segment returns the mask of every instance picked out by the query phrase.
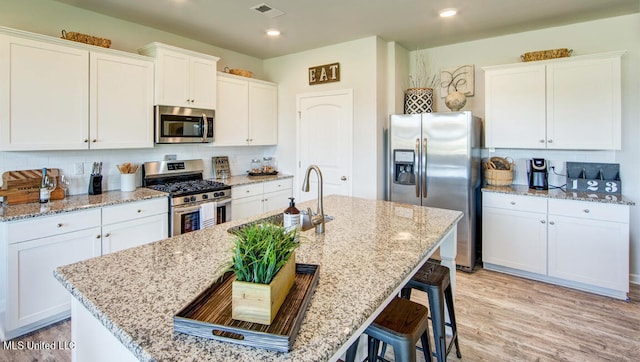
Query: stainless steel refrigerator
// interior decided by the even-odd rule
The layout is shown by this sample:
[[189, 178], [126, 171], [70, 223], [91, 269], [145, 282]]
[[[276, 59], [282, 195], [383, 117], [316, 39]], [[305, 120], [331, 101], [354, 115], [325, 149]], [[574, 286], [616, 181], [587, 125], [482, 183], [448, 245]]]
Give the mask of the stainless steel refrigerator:
[[[387, 150], [388, 154], [387, 165], [387, 199], [392, 201], [441, 208], [458, 210], [464, 213], [463, 219], [458, 223], [456, 265], [462, 270], [471, 271], [475, 265], [479, 248], [476, 241], [480, 234], [476, 231], [480, 193], [481, 173], [480, 147], [481, 123], [480, 118], [472, 116], [471, 112], [452, 112], [450, 113], [431, 113], [391, 115], [389, 121]], [[433, 256], [439, 258], [439, 252]]]

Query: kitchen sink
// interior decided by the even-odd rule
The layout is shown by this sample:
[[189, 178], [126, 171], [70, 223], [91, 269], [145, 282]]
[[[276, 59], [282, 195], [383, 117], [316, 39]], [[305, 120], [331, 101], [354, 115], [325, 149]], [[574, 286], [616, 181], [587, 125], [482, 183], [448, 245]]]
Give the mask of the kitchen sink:
[[[230, 233], [234, 233], [250, 225], [260, 224], [265, 223], [272, 223], [279, 226], [282, 226], [284, 217], [282, 213], [280, 213], [246, 223], [232, 227], [227, 230]], [[315, 224], [313, 226], [309, 220], [307, 212], [303, 210], [301, 213], [301, 217], [303, 221], [301, 230], [306, 231], [315, 228]], [[334, 219], [334, 217], [329, 215], [325, 214], [324, 219], [325, 223], [326, 223]]]

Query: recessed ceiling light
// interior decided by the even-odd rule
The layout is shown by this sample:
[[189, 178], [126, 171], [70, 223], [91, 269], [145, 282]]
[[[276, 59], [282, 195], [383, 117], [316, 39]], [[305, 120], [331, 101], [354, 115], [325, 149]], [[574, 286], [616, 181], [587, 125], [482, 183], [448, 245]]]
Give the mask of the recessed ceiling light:
[[266, 32], [267, 35], [271, 37], [276, 37], [280, 35], [281, 34], [279, 30], [275, 29], [268, 29]]
[[451, 8], [447, 8], [449, 9], [444, 9], [439, 12], [439, 16], [442, 17], [449, 17], [453, 16], [457, 14], [457, 9]]

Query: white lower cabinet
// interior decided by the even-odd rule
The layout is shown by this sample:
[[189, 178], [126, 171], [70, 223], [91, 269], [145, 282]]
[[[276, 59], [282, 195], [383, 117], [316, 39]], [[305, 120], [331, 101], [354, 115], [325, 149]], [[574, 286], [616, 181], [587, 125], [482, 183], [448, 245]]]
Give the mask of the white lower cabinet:
[[508, 273], [626, 300], [629, 287], [629, 206], [584, 201], [564, 200], [484, 192], [483, 197], [482, 235], [484, 268]]
[[232, 187], [232, 219], [235, 220], [246, 218], [263, 213], [279, 209], [283, 211], [287, 208], [289, 202], [288, 198], [292, 196], [292, 178], [276, 180]]
[[168, 201], [164, 198], [150, 200], [113, 206], [106, 207], [102, 209], [102, 255], [142, 245], [168, 237]]
[[629, 207], [604, 204], [597, 204], [574, 201], [549, 200], [548, 255], [548, 272], [549, 276], [609, 289], [628, 291], [629, 285]]
[[166, 238], [168, 234], [168, 202], [165, 197], [119, 205], [65, 213], [22, 220], [0, 223], [0, 257], [4, 266], [0, 271], [0, 307], [5, 307], [0, 313], [0, 337], [4, 340], [11, 339], [69, 316], [71, 298], [69, 292], [53, 277], [53, 271], [58, 267], [135, 246]]

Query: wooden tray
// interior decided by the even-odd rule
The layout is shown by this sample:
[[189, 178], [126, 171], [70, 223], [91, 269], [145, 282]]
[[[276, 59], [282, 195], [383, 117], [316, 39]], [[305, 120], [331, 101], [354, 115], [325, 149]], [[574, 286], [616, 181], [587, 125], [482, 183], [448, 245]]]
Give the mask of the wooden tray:
[[231, 318], [231, 286], [236, 276], [231, 272], [227, 272], [220, 281], [215, 282], [184, 308], [174, 316], [174, 331], [178, 332], [211, 339], [282, 352], [289, 352], [295, 340], [305, 313], [319, 279], [319, 266], [311, 264], [296, 264], [296, 276], [294, 284], [271, 325], [239, 321]]
[[263, 172], [258, 173], [250, 172], [249, 171], [248, 176], [270, 176], [277, 175], [278, 173], [278, 171], [275, 171], [271, 172], [267, 172], [263, 173]]

